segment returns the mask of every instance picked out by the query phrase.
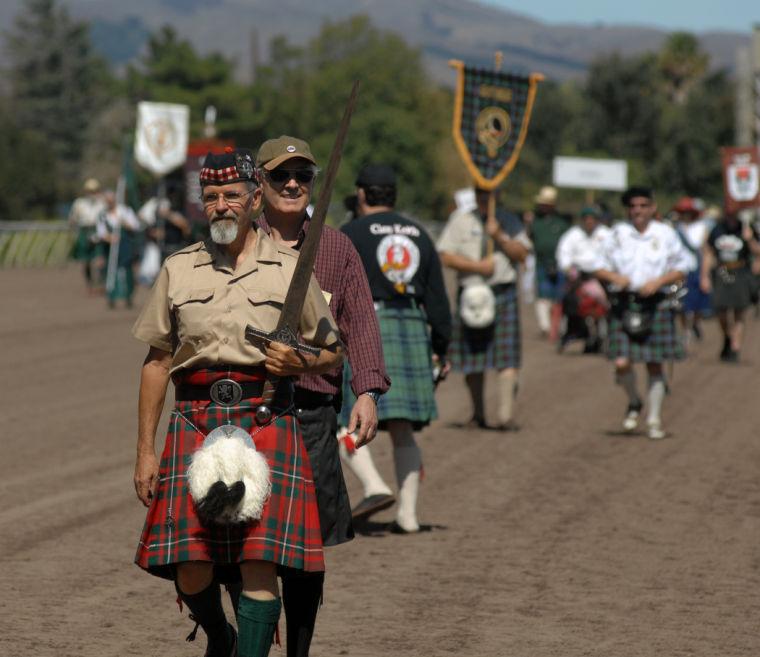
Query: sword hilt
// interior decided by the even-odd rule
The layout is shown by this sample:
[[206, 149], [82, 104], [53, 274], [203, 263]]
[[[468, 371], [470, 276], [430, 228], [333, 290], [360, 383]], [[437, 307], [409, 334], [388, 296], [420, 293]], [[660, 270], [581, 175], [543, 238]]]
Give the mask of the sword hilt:
[[307, 353], [316, 356], [320, 355], [321, 349], [316, 347], [299, 342], [291, 330], [287, 327], [267, 333], [248, 324], [245, 330], [245, 338], [249, 341], [253, 343], [279, 342], [288, 346], [300, 353]]

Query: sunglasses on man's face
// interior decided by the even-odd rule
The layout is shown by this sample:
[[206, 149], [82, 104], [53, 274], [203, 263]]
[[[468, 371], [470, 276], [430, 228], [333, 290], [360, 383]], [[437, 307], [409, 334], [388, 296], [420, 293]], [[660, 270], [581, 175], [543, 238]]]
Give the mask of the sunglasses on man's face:
[[292, 179], [294, 179], [300, 184], [306, 184], [311, 182], [315, 178], [316, 172], [310, 168], [288, 169], [278, 168], [267, 172], [267, 176], [272, 182], [280, 184], [287, 182]]

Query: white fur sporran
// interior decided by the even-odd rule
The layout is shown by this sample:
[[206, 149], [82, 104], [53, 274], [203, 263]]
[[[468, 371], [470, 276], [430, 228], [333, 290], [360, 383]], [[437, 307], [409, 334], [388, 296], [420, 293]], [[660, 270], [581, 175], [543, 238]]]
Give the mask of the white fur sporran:
[[495, 309], [496, 301], [494, 293], [490, 286], [484, 283], [477, 283], [466, 286], [462, 291], [460, 297], [460, 306], [459, 308], [460, 316], [465, 326], [475, 329], [485, 328], [491, 325], [495, 320]]
[[262, 512], [271, 490], [271, 480], [267, 461], [256, 449], [253, 440], [247, 431], [233, 425], [223, 425], [210, 432], [199, 449], [194, 453], [187, 474], [190, 493], [195, 503], [199, 518], [205, 524], [211, 523], [224, 524], [249, 522], [261, 518]]

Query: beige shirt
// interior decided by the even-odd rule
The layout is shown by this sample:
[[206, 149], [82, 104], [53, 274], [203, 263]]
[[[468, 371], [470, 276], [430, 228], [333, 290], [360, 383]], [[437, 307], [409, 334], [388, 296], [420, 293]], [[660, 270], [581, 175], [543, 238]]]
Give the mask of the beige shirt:
[[[471, 260], [478, 261], [486, 256], [486, 236], [483, 222], [475, 212], [457, 210], [450, 216], [446, 225], [437, 242], [437, 250], [465, 257]], [[492, 276], [484, 281], [490, 285], [495, 285], [515, 282], [517, 278], [517, 270], [511, 260], [500, 250], [496, 248], [493, 253], [494, 265], [494, 272]], [[483, 276], [464, 272], [457, 272], [459, 285], [463, 287], [470, 285], [484, 282]], [[528, 249], [532, 251], [532, 244], [525, 231], [521, 230], [518, 234], [510, 237], [518, 241]]]
[[[247, 324], [268, 332], [273, 330], [276, 326], [298, 255], [294, 249], [276, 243], [261, 230], [257, 228], [257, 240], [253, 253], [234, 271], [234, 261], [220, 248], [209, 241], [196, 243], [169, 256], [163, 266], [146, 303], [133, 328], [133, 335], [152, 346], [173, 353], [172, 373], [182, 368], [191, 369], [222, 365], [256, 365], [264, 362], [265, 356], [261, 349], [245, 339], [244, 332]], [[332, 346], [339, 341], [338, 329], [313, 274], [301, 317], [300, 334], [305, 341], [320, 347]]]

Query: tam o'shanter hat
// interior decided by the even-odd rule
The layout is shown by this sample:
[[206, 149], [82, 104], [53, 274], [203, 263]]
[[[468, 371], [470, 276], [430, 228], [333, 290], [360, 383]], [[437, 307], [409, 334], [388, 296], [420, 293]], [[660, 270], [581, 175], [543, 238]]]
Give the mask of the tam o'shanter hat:
[[290, 159], [298, 158], [302, 158], [316, 165], [316, 160], [312, 154], [308, 143], [302, 140], [284, 135], [278, 138], [265, 141], [260, 147], [256, 157], [256, 167], [263, 167], [266, 171], [271, 171]]
[[255, 173], [252, 151], [245, 149], [234, 149], [227, 147], [224, 153], [216, 154], [209, 152], [204, 161], [200, 174], [200, 185], [223, 185], [238, 182], [258, 182]]

